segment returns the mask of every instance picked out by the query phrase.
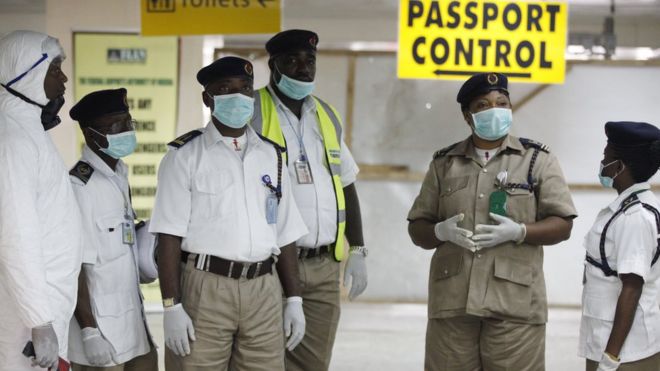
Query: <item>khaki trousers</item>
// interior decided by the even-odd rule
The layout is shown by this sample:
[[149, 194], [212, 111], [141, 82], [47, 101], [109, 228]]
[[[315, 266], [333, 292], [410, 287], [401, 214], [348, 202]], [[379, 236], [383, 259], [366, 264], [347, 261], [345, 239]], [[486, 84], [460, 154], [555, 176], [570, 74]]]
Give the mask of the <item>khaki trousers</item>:
[[158, 371], [158, 357], [156, 348], [152, 346], [150, 352], [132, 359], [123, 364], [109, 367], [98, 367], [82, 365], [72, 363], [71, 366], [72, 371]]
[[292, 352], [286, 351], [286, 371], [326, 371], [329, 366], [340, 314], [339, 265], [328, 253], [321, 256], [305, 259], [299, 259], [299, 273], [303, 291], [303, 307], [306, 323], [306, 331], [302, 341]]
[[[632, 362], [622, 363], [616, 371], [660, 371], [660, 352], [654, 355], [644, 359]], [[598, 367], [598, 362], [587, 359], [586, 362], [586, 371], [596, 371]]]
[[545, 325], [534, 325], [514, 323], [495, 319], [466, 315], [458, 317], [443, 319], [429, 319], [427, 326], [425, 358], [425, 371], [545, 371]]
[[190, 259], [183, 270], [182, 277], [182, 305], [193, 322], [196, 340], [190, 342], [191, 354], [184, 357], [178, 357], [170, 351], [166, 351], [166, 371], [181, 370], [188, 371], [203, 370], [222, 371], [227, 370], [231, 358], [232, 370], [245, 371], [273, 371], [284, 370], [284, 347], [281, 297], [282, 293], [280, 284], [275, 272], [249, 280], [244, 278], [234, 279], [208, 272], [201, 271], [194, 269], [194, 260]]

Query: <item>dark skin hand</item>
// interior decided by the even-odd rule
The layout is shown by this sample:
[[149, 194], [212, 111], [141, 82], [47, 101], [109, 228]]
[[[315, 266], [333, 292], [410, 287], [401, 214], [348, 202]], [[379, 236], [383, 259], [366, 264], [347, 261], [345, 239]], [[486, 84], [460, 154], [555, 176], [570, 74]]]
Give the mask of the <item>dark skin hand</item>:
[[295, 100], [287, 96], [277, 88], [277, 83], [281, 78], [281, 73], [293, 79], [306, 82], [314, 81], [316, 70], [316, 53], [312, 51], [302, 50], [298, 51], [290, 52], [271, 57], [268, 63], [271, 71], [270, 80], [270, 84], [276, 94], [285, 106], [287, 106], [300, 120], [301, 116], [301, 111], [304, 100]]
[[[551, 216], [534, 223], [524, 223], [527, 230], [524, 242], [534, 245], [553, 245], [566, 240], [569, 238], [573, 223], [572, 219]], [[500, 147], [506, 137], [493, 141], [488, 141], [477, 136], [474, 131], [474, 123], [471, 114], [476, 113], [493, 108], [512, 108], [510, 100], [508, 96], [499, 90], [493, 90], [486, 94], [474, 98], [468, 105], [468, 110], [463, 112], [464, 119], [472, 131], [472, 140], [475, 147], [482, 149], [492, 149]], [[437, 239], [434, 232], [434, 227], [437, 221], [421, 220], [417, 220], [409, 223], [408, 231], [414, 244], [425, 249], [434, 249], [444, 242]]]
[[87, 282], [84, 266], [82, 267], [78, 279], [78, 286], [77, 301], [74, 313], [74, 315], [79, 324], [81, 329], [89, 327], [96, 328], [97, 326], [91, 307], [91, 302]]
[[177, 303], [181, 301], [180, 287], [181, 265], [181, 246], [182, 238], [174, 235], [158, 233], [157, 238], [158, 262], [158, 271], [161, 294], [163, 299], [174, 298]]
[[642, 292], [644, 281], [640, 276], [633, 274], [622, 274], [618, 276], [622, 282], [622, 289], [619, 295], [612, 329], [605, 351], [613, 356], [618, 357], [631, 328], [634, 320], [635, 314]]
[[355, 185], [351, 184], [343, 188], [345, 197], [346, 215], [346, 224], [345, 235], [351, 246], [364, 246], [364, 242], [360, 206], [358, 196]]

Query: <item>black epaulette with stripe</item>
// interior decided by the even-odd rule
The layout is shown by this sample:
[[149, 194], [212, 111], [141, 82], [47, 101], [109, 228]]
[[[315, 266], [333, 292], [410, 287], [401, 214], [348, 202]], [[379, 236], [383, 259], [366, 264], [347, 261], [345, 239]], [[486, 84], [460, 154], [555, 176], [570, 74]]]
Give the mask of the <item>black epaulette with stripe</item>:
[[69, 172], [70, 175], [75, 177], [82, 181], [86, 185], [89, 180], [95, 170], [87, 163], [83, 161], [79, 161]]
[[531, 147], [540, 150], [544, 152], [549, 153], [549, 147], [537, 141], [525, 138], [519, 138], [519, 140], [524, 147], [528, 149]]
[[203, 133], [201, 130], [195, 129], [180, 136], [174, 140], [168, 143], [168, 145], [178, 149], [179, 148], [180, 148], [189, 142]]
[[449, 153], [453, 148], [457, 146], [460, 142], [458, 142], [435, 152], [433, 156], [433, 159], [435, 159], [439, 157], [443, 157]]
[[264, 136], [259, 133], [256, 134], [264, 141], [271, 144], [282, 152], [286, 152], [286, 148], [282, 146], [270, 139]]

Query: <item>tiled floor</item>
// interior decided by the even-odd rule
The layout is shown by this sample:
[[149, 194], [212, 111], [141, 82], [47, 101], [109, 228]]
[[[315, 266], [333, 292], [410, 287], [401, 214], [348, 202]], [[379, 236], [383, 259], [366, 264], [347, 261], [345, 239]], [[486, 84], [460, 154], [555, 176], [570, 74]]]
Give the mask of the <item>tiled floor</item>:
[[[426, 319], [426, 306], [422, 304], [385, 304], [343, 303], [341, 320], [334, 349], [333, 359], [330, 370], [335, 371], [408, 371], [423, 370], [424, 342]], [[551, 371], [571, 371], [584, 369], [584, 360], [576, 356], [580, 315], [580, 311], [576, 309], [561, 309], [555, 308], [550, 310], [546, 344], [546, 370]], [[163, 341], [162, 314], [157, 312], [157, 306], [154, 311], [149, 310], [148, 320], [159, 345], [162, 371]]]

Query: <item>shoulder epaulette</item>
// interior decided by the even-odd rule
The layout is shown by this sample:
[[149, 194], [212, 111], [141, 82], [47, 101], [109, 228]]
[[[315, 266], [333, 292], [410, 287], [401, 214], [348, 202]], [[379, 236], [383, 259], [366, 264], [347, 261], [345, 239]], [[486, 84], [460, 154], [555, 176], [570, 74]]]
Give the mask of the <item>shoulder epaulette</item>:
[[268, 143], [269, 143], [278, 149], [282, 152], [286, 152], [286, 148], [282, 146], [270, 139], [266, 137], [259, 133], [256, 133], [259, 137], [262, 140]]
[[82, 181], [86, 185], [89, 180], [95, 170], [87, 163], [83, 161], [79, 161], [69, 172], [70, 175], [75, 177]]
[[435, 159], [439, 157], [443, 157], [449, 153], [453, 148], [457, 146], [460, 142], [458, 142], [439, 150], [434, 153], [433, 158], [434, 159]]
[[525, 138], [519, 138], [519, 140], [524, 147], [527, 148], [533, 148], [538, 149], [547, 153], [549, 153], [549, 147], [537, 141]]
[[179, 148], [180, 148], [189, 142], [203, 133], [201, 130], [195, 129], [180, 136], [174, 140], [168, 143], [168, 145], [178, 149]]

